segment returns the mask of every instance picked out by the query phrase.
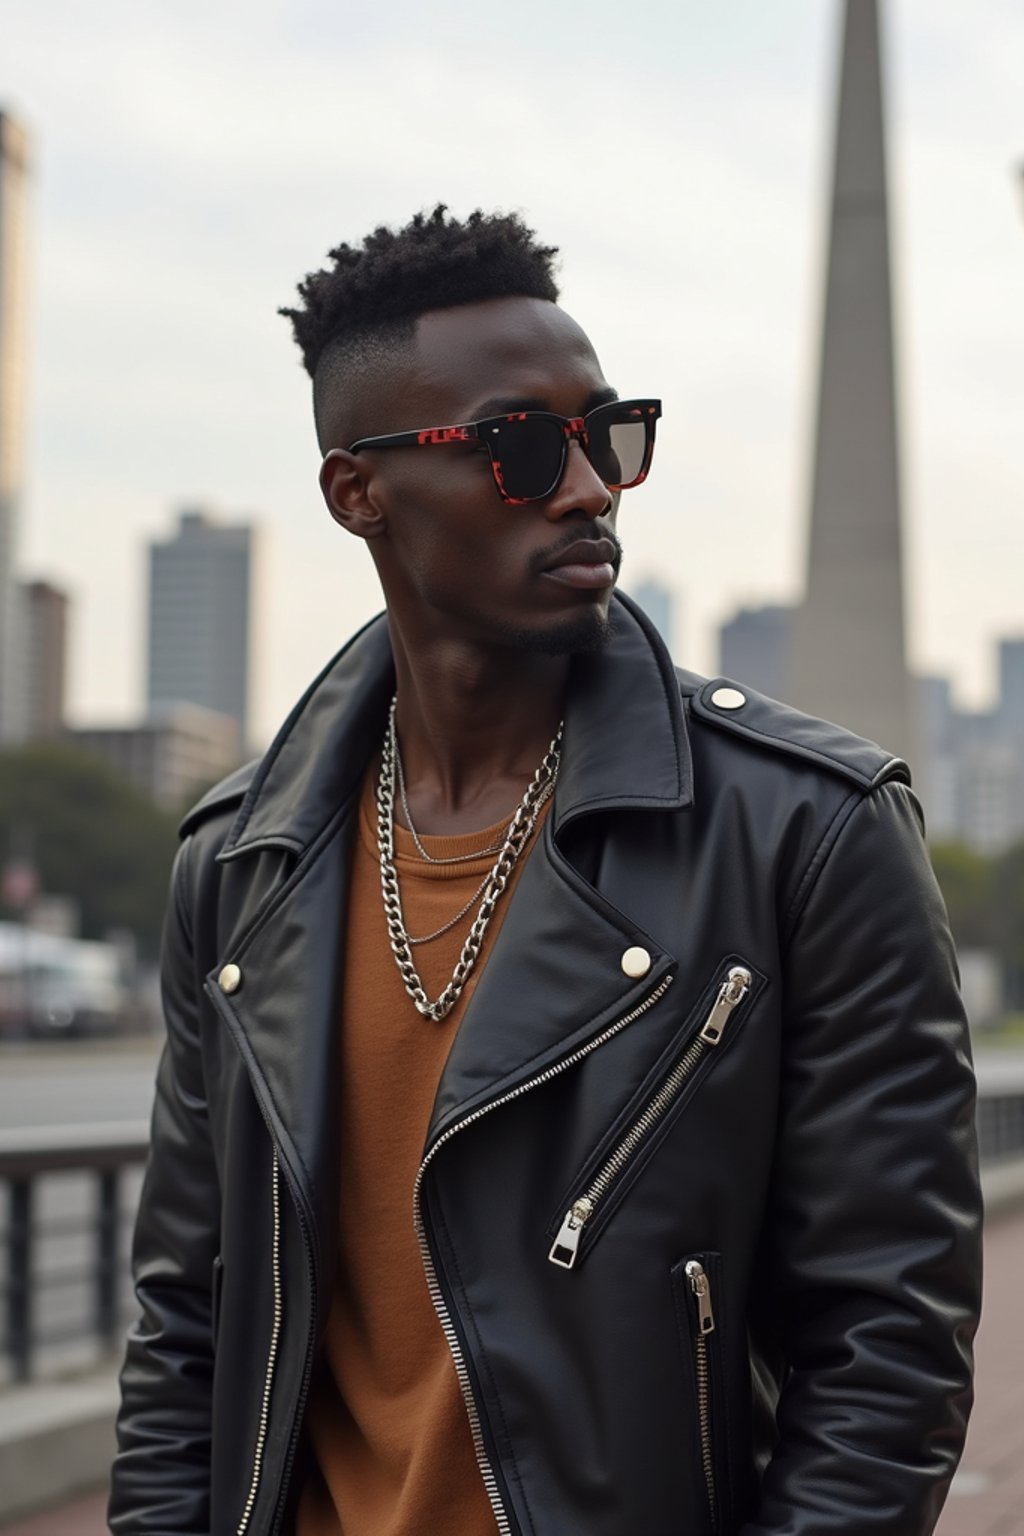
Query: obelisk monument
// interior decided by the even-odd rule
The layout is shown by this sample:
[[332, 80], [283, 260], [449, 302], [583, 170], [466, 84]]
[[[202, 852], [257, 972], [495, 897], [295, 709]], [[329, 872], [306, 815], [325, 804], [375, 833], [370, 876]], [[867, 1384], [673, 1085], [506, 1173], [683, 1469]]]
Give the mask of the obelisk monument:
[[877, 0], [846, 0], [833, 176], [805, 600], [797, 615], [788, 695], [793, 705], [845, 725], [916, 762], [911, 690], [906, 666], [901, 521], [901, 497], [891, 291], [882, 67]]

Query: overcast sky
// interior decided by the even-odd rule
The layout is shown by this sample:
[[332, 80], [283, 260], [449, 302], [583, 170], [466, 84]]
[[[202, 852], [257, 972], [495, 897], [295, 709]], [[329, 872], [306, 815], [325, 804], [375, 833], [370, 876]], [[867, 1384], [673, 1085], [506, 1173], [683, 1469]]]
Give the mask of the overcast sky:
[[[307, 380], [278, 307], [333, 245], [444, 199], [458, 215], [479, 206], [521, 209], [545, 240], [561, 247], [563, 302], [591, 333], [609, 379], [625, 394], [661, 394], [665, 409], [652, 481], [623, 499], [624, 587], [655, 571], [679, 594], [677, 660], [704, 672], [716, 666], [713, 628], [740, 603], [793, 599], [802, 581], [840, 8], [838, 0], [681, 0], [573, 5], [527, 0], [500, 7], [211, 0], [4, 0], [0, 103], [28, 123], [34, 139], [31, 425], [21, 567], [67, 584], [75, 599], [70, 701], [77, 719], [124, 718], [142, 703], [146, 543], [187, 503], [257, 520], [262, 530], [255, 724], [265, 740], [311, 675], [380, 601], [367, 553], [332, 525], [319, 499]], [[983, 704], [992, 686], [995, 636], [1024, 633], [1024, 196], [1016, 168], [1024, 158], [1024, 10], [1016, 0], [882, 0], [890, 107], [890, 156], [912, 664], [952, 674], [964, 702]]]

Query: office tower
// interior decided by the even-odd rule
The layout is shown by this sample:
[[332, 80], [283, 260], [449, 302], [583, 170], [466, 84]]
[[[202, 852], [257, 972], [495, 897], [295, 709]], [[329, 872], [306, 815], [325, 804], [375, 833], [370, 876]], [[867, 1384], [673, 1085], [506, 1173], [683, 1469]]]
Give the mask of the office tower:
[[900, 486], [889, 252], [883, 97], [877, 0], [847, 0], [836, 137], [805, 600], [797, 616], [789, 696], [798, 707], [844, 724], [914, 761], [915, 752], [911, 694], [905, 658]]
[[957, 764], [957, 833], [959, 838], [979, 852], [989, 855], [1002, 853], [1024, 837], [1024, 764], [1019, 745], [998, 736], [972, 740], [968, 734], [960, 745]]
[[675, 606], [673, 594], [668, 588], [655, 579], [647, 578], [628, 588], [629, 593], [653, 622], [670, 653], [674, 655], [673, 644], [674, 610]]
[[1024, 741], [1024, 636], [999, 640], [999, 726], [1002, 734], [1019, 741]]
[[731, 620], [722, 625], [719, 633], [720, 673], [776, 699], [787, 700], [788, 693], [794, 610], [785, 605], [765, 605], [760, 607], [740, 609]]
[[149, 545], [149, 625], [147, 701], [150, 711], [165, 705], [189, 703], [229, 716], [235, 721], [242, 746], [247, 739], [253, 529], [247, 525], [223, 526], [198, 509], [181, 512], [177, 532], [170, 540]]
[[961, 718], [953, 703], [951, 681], [945, 676], [929, 675], [912, 678], [916, 709], [918, 762], [914, 772], [915, 787], [925, 807], [928, 837], [934, 842], [956, 839], [959, 828], [959, 761], [961, 741]]
[[29, 144], [25, 129], [6, 112], [0, 112], [0, 740], [18, 740], [24, 735], [24, 691], [21, 685], [20, 630], [20, 602], [15, 580], [18, 523], [24, 471], [25, 415], [27, 359], [27, 289], [28, 285], [27, 200], [29, 169]]
[[23, 679], [25, 703], [25, 735], [32, 740], [60, 735], [63, 726], [65, 703], [68, 595], [45, 581], [37, 580], [21, 585]]

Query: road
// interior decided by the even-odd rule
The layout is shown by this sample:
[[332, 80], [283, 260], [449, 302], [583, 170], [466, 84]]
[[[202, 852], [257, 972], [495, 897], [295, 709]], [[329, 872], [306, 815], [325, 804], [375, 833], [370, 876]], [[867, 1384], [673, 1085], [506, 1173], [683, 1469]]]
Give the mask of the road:
[[86, 1041], [70, 1044], [0, 1045], [0, 1129], [9, 1130], [25, 1126], [100, 1124], [147, 1120], [151, 1110], [158, 1041], [148, 1038], [129, 1041]]
[[[160, 1041], [150, 1037], [128, 1041], [22, 1045], [0, 1044], [0, 1130], [29, 1126], [135, 1122], [148, 1119], [152, 1102], [153, 1080]], [[1020, 1050], [978, 1050], [977, 1057], [978, 1077], [985, 1092], [1024, 1092], [1024, 1047]]]

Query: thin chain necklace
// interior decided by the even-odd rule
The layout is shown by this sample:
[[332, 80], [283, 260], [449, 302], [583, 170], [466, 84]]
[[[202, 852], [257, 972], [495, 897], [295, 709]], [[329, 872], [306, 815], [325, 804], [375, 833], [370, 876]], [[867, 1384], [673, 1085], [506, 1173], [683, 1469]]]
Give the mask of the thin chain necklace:
[[477, 961], [488, 926], [500, 898], [536, 824], [540, 807], [553, 791], [559, 768], [562, 722], [514, 815], [496, 861], [483, 886], [479, 907], [450, 980], [436, 1000], [430, 1001], [414, 964], [410, 940], [404, 924], [398, 879], [394, 861], [394, 807], [396, 776], [397, 739], [394, 725], [395, 703], [393, 699], [382, 749], [377, 795], [377, 824], [382, 894], [390, 944], [407, 992], [420, 1014], [436, 1022], [444, 1019], [457, 1001]]
[[[485, 876], [469, 899], [453, 918], [428, 935], [417, 937], [407, 934], [407, 939], [410, 946], [422, 945], [433, 941], [451, 930], [469, 912], [491, 878], [491, 870]], [[524, 843], [529, 841], [543, 805], [553, 792], [554, 786], [553, 781], [548, 783], [535, 805], [525, 834]], [[481, 851], [485, 853], [496, 851], [495, 847]], [[434, 860], [438, 863], [449, 862], [445, 860]], [[480, 854], [466, 857], [479, 858]]]
[[507, 826], [502, 838], [485, 847], [466, 854], [444, 857], [436, 857], [429, 854], [423, 845], [412, 819], [409, 805], [403, 764], [394, 723], [395, 700], [392, 700], [390, 725], [393, 741], [399, 793], [408, 831], [410, 832], [415, 847], [423, 861], [436, 865], [449, 865], [472, 862], [485, 855], [498, 853], [502, 847], [504, 835], [507, 835]]

